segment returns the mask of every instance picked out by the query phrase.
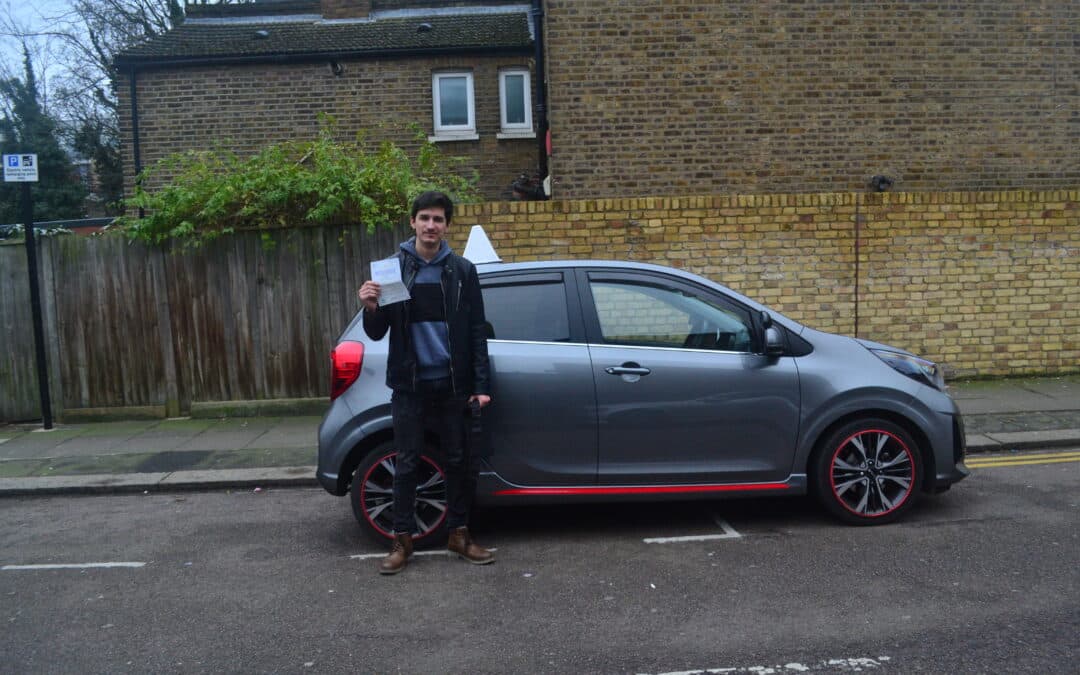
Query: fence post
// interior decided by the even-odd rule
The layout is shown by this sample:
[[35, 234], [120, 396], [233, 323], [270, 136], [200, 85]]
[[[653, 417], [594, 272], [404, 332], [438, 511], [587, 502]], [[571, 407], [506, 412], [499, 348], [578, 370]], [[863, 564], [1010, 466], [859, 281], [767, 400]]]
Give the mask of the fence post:
[[48, 378], [51, 404], [54, 415], [59, 419], [63, 420], [64, 400], [60, 347], [60, 332], [56, 309], [54, 259], [55, 251], [60, 244], [56, 237], [42, 239], [40, 252], [42, 285], [41, 292], [44, 326], [45, 343], [49, 358]]
[[161, 355], [165, 379], [166, 398], [165, 403], [166, 417], [178, 417], [181, 413], [176, 368], [176, 357], [174, 348], [171, 309], [164, 260], [166, 253], [164, 246], [146, 246], [151, 262], [161, 348]]

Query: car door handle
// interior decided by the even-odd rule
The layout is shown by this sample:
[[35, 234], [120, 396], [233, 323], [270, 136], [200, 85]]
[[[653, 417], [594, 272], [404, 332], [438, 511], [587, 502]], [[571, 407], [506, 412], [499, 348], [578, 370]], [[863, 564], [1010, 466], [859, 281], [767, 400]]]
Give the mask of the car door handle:
[[620, 366], [610, 366], [604, 369], [606, 373], [614, 375], [635, 375], [642, 376], [650, 374], [651, 370], [648, 368], [641, 367], [635, 363], [627, 363]]

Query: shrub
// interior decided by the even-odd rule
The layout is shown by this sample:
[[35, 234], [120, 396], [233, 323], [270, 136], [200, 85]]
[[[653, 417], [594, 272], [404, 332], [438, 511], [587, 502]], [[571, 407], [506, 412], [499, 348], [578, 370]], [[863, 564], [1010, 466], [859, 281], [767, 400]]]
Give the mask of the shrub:
[[332, 124], [324, 123], [316, 140], [287, 142], [270, 146], [250, 158], [242, 158], [229, 151], [195, 151], [170, 155], [142, 173], [139, 185], [159, 172], [171, 176], [169, 184], [150, 191], [137, 186], [133, 197], [124, 201], [127, 209], [143, 209], [145, 217], [123, 216], [114, 224], [133, 239], [157, 243], [176, 238], [194, 246], [240, 229], [254, 229], [301, 224], [364, 224], [368, 230], [400, 223], [408, 215], [411, 199], [424, 190], [437, 189], [449, 193], [457, 202], [476, 199], [476, 176], [462, 177], [461, 158], [444, 157], [422, 134], [416, 134], [420, 146], [414, 161], [402, 148], [389, 140], [372, 146], [360, 133], [352, 142], [338, 142], [332, 136]]

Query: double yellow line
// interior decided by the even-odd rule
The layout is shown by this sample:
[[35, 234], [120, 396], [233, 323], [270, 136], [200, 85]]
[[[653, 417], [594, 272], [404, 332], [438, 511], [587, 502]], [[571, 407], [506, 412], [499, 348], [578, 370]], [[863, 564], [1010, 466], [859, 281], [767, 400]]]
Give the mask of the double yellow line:
[[1073, 462], [1080, 462], [1080, 452], [1058, 452], [1056, 453], [1037, 453], [1003, 456], [993, 456], [974, 458], [968, 457], [964, 464], [970, 468], [983, 468], [1045, 464]]

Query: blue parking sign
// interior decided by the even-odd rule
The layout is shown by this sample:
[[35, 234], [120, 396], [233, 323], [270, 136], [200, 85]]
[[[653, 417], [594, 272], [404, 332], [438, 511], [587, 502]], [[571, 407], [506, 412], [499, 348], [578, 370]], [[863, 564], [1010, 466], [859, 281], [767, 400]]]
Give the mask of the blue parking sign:
[[36, 154], [24, 154], [20, 155], [12, 154], [3, 156], [4, 176], [4, 182], [38, 182], [38, 170], [36, 161], [37, 157]]

